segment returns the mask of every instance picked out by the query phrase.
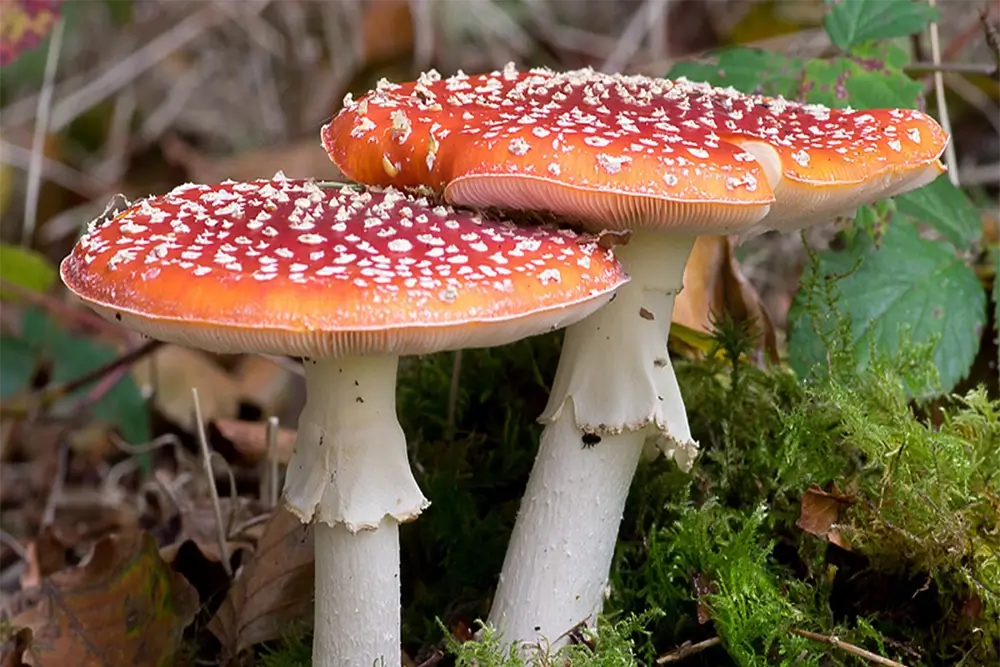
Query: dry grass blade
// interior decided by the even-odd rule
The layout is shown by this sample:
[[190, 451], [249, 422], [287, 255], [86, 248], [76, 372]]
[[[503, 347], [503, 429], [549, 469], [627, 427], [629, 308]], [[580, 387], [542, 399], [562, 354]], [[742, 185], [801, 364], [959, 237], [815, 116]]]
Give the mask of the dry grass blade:
[[223, 645], [224, 657], [230, 659], [254, 644], [283, 637], [291, 631], [296, 623], [310, 621], [312, 613], [314, 563], [312, 531], [284, 508], [279, 508], [274, 514], [265, 529], [253, 558], [237, 577], [219, 610], [209, 624], [209, 629]]

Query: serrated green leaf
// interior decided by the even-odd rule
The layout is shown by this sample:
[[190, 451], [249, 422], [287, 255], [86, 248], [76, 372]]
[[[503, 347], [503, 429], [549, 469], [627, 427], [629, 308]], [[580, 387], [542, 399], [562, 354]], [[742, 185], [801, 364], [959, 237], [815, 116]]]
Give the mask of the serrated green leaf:
[[[43, 292], [49, 289], [54, 283], [57, 277], [57, 270], [48, 260], [45, 256], [32, 250], [8, 244], [0, 244], [0, 279], [32, 291]], [[0, 297], [9, 299], [13, 296], [0, 291]]]
[[876, 108], [915, 107], [923, 87], [898, 70], [886, 67], [878, 60], [861, 61], [849, 58], [837, 58], [828, 60], [812, 60], [806, 63], [802, 86], [807, 102], [838, 108], [849, 106], [860, 109]]
[[824, 20], [824, 26], [831, 40], [837, 47], [846, 52], [855, 46], [871, 40], [902, 37], [920, 32], [932, 21], [937, 20], [939, 12], [921, 0], [838, 0], [829, 4], [829, 8]]
[[[898, 220], [888, 226], [879, 248], [868, 234], [858, 234], [847, 250], [820, 253], [819, 269], [824, 275], [845, 274], [860, 262], [858, 269], [838, 282], [839, 299], [835, 307], [851, 321], [851, 337], [848, 347], [853, 349], [859, 368], [866, 367], [870, 359], [868, 343], [873, 337], [878, 352], [888, 358], [899, 358], [904, 340], [914, 344], [929, 343], [939, 336], [932, 356], [940, 377], [940, 391], [949, 392], [967, 373], [975, 357], [985, 316], [985, 293], [974, 272], [956, 256], [948, 244], [922, 238], [914, 225]], [[827, 333], [833, 330], [838, 314], [829, 310], [821, 293], [810, 294], [802, 290], [796, 295], [789, 317], [790, 340], [789, 353], [792, 367], [802, 375], [825, 361], [826, 351], [814, 328], [813, 315], [817, 316], [816, 327]], [[929, 394], [939, 389], [932, 387], [909, 387], [916, 394]]]
[[[38, 309], [26, 309], [22, 324], [22, 330], [37, 352], [50, 359], [52, 364], [51, 379], [55, 382], [65, 382], [81, 376], [116, 358], [117, 353], [112, 347], [84, 338], [79, 338], [64, 330]], [[127, 374], [92, 407], [92, 414], [97, 418], [116, 426], [124, 439], [134, 444], [145, 442], [151, 438], [151, 428], [146, 404], [131, 374]], [[69, 407], [85, 394], [94, 385], [88, 385], [68, 397], [57, 407]]]
[[0, 333], [0, 357], [4, 361], [0, 366], [0, 399], [5, 399], [25, 388], [33, 375], [36, 364], [35, 352], [30, 344], [21, 338]]
[[979, 212], [966, 195], [952, 184], [946, 175], [942, 175], [929, 185], [898, 197], [896, 201], [898, 210], [920, 222], [925, 223], [931, 226], [957, 247], [966, 248], [982, 238], [982, 222]]
[[861, 63], [865, 68], [870, 70], [887, 69], [902, 70], [911, 60], [911, 54], [892, 41], [873, 41], [861, 44], [852, 49], [851, 54], [853, 58]]
[[740, 47], [725, 50], [718, 53], [714, 63], [685, 62], [676, 64], [670, 71], [667, 76], [672, 79], [684, 76], [693, 81], [703, 81], [719, 86], [731, 86], [743, 92], [777, 96], [794, 97], [797, 93], [803, 61], [777, 53]]

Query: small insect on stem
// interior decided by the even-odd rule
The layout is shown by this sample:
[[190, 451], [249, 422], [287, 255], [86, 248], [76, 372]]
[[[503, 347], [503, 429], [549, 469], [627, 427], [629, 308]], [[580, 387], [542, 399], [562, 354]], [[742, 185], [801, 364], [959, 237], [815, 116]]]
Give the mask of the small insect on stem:
[[602, 438], [598, 435], [593, 433], [584, 433], [582, 437], [582, 449], [591, 449], [596, 445], [601, 442]]

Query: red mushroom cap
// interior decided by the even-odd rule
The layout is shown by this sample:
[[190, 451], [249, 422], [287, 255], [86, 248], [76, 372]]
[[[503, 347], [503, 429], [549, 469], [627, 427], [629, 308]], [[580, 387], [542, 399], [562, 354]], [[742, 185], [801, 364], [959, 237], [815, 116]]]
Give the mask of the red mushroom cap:
[[670, 97], [670, 81], [635, 77], [599, 75], [588, 69], [559, 75], [545, 69], [521, 73], [510, 66], [502, 72], [442, 79], [435, 73], [425, 74], [419, 81], [403, 84], [380, 83], [377, 89], [358, 102], [346, 100], [345, 109], [322, 131], [324, 144], [336, 164], [352, 179], [371, 184], [443, 189], [449, 202], [465, 205], [553, 211], [597, 228], [633, 229], [645, 226], [718, 233], [738, 230], [761, 219], [774, 200], [764, 172], [751, 153], [720, 140], [711, 124], [684, 117], [676, 108], [687, 103], [683, 96]]
[[500, 344], [571, 323], [597, 309], [627, 278], [609, 251], [598, 246], [597, 239], [567, 230], [516, 227], [511, 223], [486, 220], [395, 191], [365, 191], [276, 178], [270, 181], [181, 186], [169, 193], [141, 201], [107, 221], [95, 221], [60, 267], [64, 283], [102, 314], [150, 336], [214, 351], [279, 353], [313, 357], [371, 353], [415, 354], [449, 349]]
[[614, 228], [657, 227], [702, 233], [727, 233], [755, 224], [770, 211], [765, 225], [809, 218], [813, 213], [848, 212], [861, 203], [923, 185], [943, 170], [938, 159], [948, 138], [925, 113], [900, 109], [857, 112], [800, 104], [690, 82], [600, 73], [588, 69], [557, 73], [543, 68], [520, 72], [510, 65], [504, 70], [476, 76], [458, 75], [445, 79], [433, 72], [405, 85], [384, 82], [359, 101], [345, 100], [345, 107], [323, 131], [323, 142], [333, 161], [351, 178], [372, 184], [443, 189], [449, 202], [466, 205], [548, 210], [577, 218], [588, 225]]

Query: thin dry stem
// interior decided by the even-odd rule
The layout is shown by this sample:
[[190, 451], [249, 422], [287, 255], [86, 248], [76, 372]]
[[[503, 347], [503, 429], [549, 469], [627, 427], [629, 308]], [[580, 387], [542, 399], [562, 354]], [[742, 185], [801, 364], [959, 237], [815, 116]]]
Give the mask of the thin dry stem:
[[21, 240], [22, 245], [30, 247], [33, 243], [37, 221], [38, 201], [41, 189], [42, 161], [45, 150], [45, 139], [48, 132], [54, 87], [55, 76], [61, 50], [65, 23], [61, 18], [54, 27], [50, 41], [45, 68], [42, 88], [38, 100], [30, 160], [29, 164], [25, 206]]
[[191, 391], [195, 415], [198, 442], [200, 447], [203, 470], [208, 482], [208, 487], [217, 525], [217, 535], [220, 554], [220, 560], [227, 575], [230, 579], [233, 575], [228, 550], [228, 543], [225, 525], [223, 521], [221, 506], [215, 484], [210, 452], [208, 445], [204, 422], [199, 400], [198, 389], [193, 387]]
[[721, 644], [721, 638], [716, 636], [696, 643], [691, 643], [687, 642], [672, 651], [657, 658], [656, 664], [661, 665], [680, 661], [690, 656], [703, 651], [711, 647]]
[[[938, 114], [942, 128], [949, 137], [952, 133], [950, 118], [945, 94], [944, 75], [940, 68], [942, 62], [939, 29], [936, 21], [930, 24], [929, 30], [932, 60], [936, 68], [933, 75]], [[948, 176], [953, 185], [959, 186], [959, 177], [956, 154], [953, 140], [946, 145], [945, 154], [945, 162], [948, 168]], [[937, 7], [937, 0], [928, 0], [931, 7]]]
[[279, 463], [277, 451], [279, 424], [278, 417], [272, 416], [267, 419], [266, 433], [267, 449], [266, 454], [268, 498], [268, 507], [273, 509], [277, 507], [280, 493], [279, 472]]
[[68, 470], [68, 462], [69, 448], [68, 443], [64, 440], [60, 440], [58, 452], [57, 466], [53, 482], [48, 495], [40, 524], [43, 527], [50, 526], [55, 521], [55, 513], [61, 499], [65, 483]]
[[828, 636], [813, 632], [794, 628], [789, 631], [795, 635], [841, 649], [856, 656], [863, 658], [875, 664], [883, 665], [887, 667], [907, 667], [903, 664], [871, 652], [842, 640], [835, 636]]

